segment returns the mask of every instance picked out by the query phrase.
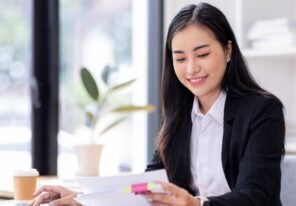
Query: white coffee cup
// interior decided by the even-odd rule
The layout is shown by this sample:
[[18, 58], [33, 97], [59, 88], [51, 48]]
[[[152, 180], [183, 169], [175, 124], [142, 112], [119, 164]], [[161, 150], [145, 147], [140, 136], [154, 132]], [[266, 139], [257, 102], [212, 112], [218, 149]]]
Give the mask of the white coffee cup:
[[37, 177], [39, 176], [39, 172], [35, 169], [21, 169], [19, 170], [15, 170], [13, 174], [14, 182], [14, 194], [15, 200], [32, 200], [33, 198], [33, 193], [35, 192], [37, 183]]

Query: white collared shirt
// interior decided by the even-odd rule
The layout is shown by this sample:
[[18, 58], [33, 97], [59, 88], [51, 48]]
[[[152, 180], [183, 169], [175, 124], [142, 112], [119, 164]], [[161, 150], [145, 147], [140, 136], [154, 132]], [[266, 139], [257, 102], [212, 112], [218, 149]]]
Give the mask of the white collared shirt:
[[200, 110], [197, 97], [195, 97], [191, 114], [192, 120], [191, 149], [191, 169], [193, 177], [194, 184], [199, 190], [199, 196], [214, 196], [221, 195], [227, 192], [231, 192], [225, 176], [222, 165], [222, 151], [223, 129], [224, 108], [226, 99], [226, 93], [222, 91], [206, 115], [202, 114]]

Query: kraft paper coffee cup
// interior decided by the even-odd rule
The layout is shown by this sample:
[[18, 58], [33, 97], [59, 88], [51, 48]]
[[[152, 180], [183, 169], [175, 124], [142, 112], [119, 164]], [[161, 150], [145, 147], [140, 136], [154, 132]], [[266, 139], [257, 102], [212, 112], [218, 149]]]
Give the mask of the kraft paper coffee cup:
[[39, 172], [35, 169], [21, 169], [23, 170], [18, 170], [14, 171], [13, 175], [14, 183], [14, 194], [15, 200], [32, 200], [33, 198], [33, 193], [34, 193], [36, 189], [37, 177], [39, 176]]

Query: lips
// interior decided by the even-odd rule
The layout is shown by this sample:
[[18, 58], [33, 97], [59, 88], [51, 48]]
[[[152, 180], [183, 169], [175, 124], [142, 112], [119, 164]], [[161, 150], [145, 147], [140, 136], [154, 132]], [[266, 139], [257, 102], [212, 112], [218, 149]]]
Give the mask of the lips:
[[208, 76], [207, 74], [206, 76], [191, 78], [188, 79], [189, 84], [194, 87], [202, 85], [206, 80], [206, 79]]

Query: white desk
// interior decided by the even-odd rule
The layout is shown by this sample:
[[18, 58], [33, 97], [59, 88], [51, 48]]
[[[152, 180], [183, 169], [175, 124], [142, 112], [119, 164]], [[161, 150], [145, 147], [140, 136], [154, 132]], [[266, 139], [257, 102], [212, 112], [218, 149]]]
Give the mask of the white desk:
[[[23, 203], [17, 202], [14, 200], [0, 200], [0, 206], [28, 206], [28, 205], [27, 203]], [[48, 204], [41, 204], [41, 206], [48, 206]]]

